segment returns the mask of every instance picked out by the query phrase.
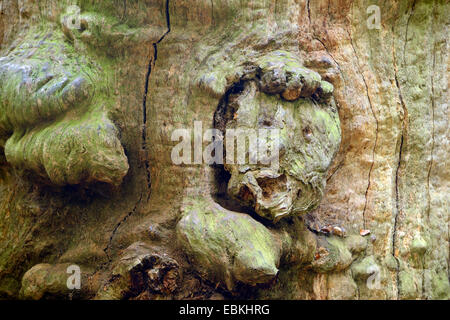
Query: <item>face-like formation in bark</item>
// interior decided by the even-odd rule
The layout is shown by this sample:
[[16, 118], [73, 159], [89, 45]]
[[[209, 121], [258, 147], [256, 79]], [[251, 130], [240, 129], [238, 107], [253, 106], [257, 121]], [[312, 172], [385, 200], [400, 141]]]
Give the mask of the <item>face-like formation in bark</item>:
[[[2, 86], [0, 133], [2, 137], [10, 136], [4, 143], [6, 160], [16, 167], [32, 171], [56, 185], [88, 183], [98, 181], [119, 185], [128, 169], [128, 163], [118, 139], [116, 127], [107, 116], [112, 104], [107, 82], [112, 73], [112, 67], [93, 57], [77, 53], [74, 46], [85, 44], [102, 51], [104, 41], [120, 39], [120, 49], [124, 48], [128, 40], [141, 34], [138, 30], [131, 36], [97, 13], [80, 14], [69, 7], [61, 16], [61, 28], [28, 34], [0, 60], [0, 79]], [[242, 92], [228, 92], [216, 113], [216, 124], [221, 129], [279, 129], [279, 168], [261, 168], [257, 165], [225, 165], [231, 176], [228, 188], [229, 194], [245, 205], [250, 206], [260, 215], [275, 222], [286, 215], [306, 213], [316, 207], [322, 196], [327, 171], [340, 143], [339, 121], [334, 103], [330, 100], [333, 88], [331, 84], [322, 80], [319, 74], [302, 66], [300, 60], [293, 54], [286, 51], [278, 50], [263, 55], [252, 61], [247, 61], [244, 74], [239, 80]], [[209, 76], [199, 72], [198, 78]], [[80, 25], [74, 27], [74, 21]]]
[[[224, 131], [234, 129], [236, 133], [254, 132], [259, 129], [278, 130], [278, 137], [272, 137], [268, 134], [267, 139], [259, 136], [255, 145], [249, 145], [250, 160], [265, 143], [269, 149], [265, 156], [249, 164], [225, 164], [225, 169], [232, 175], [228, 184], [228, 193], [243, 205], [251, 207], [261, 216], [275, 222], [286, 216], [307, 213], [318, 205], [322, 197], [327, 171], [339, 147], [340, 141], [340, 126], [337, 110], [331, 97], [333, 88], [331, 84], [322, 80], [319, 74], [301, 66], [299, 59], [292, 54], [284, 51], [274, 51], [258, 59], [253, 69], [253, 74], [246, 74], [244, 79], [230, 91], [220, 105], [215, 117], [216, 126]], [[242, 144], [243, 140], [237, 142]]]
[[[215, 128], [220, 130], [224, 136], [225, 154], [224, 167], [231, 175], [227, 188], [228, 196], [267, 220], [276, 223], [284, 217], [307, 213], [318, 205], [322, 197], [328, 170], [340, 145], [340, 122], [332, 96], [333, 86], [312, 70], [304, 68], [296, 54], [283, 50], [274, 50], [267, 53], [256, 53], [257, 57], [243, 62], [238, 76], [230, 77], [237, 80], [230, 85], [220, 100], [214, 119]], [[225, 209], [208, 198], [201, 198], [187, 202], [183, 209], [183, 217], [177, 227], [179, 238], [186, 252], [196, 264], [198, 269], [210, 279], [223, 284], [228, 290], [233, 291], [239, 282], [253, 285], [270, 282], [277, 275], [280, 265], [286, 262], [309, 263], [310, 251], [315, 248], [303, 233], [297, 219], [291, 219], [292, 228], [282, 224], [277, 231], [263, 225], [247, 215]], [[327, 265], [330, 270], [341, 265], [348, 267], [348, 253], [344, 250], [346, 254], [343, 260], [339, 254], [334, 254], [320, 262]], [[212, 91], [216, 88], [221, 68], [198, 75]], [[261, 129], [278, 130], [278, 137], [268, 132], [266, 136], [261, 135]], [[247, 154], [245, 159], [240, 158], [239, 147]], [[261, 155], [260, 150], [264, 147], [272, 149]], [[235, 135], [238, 142], [233, 148]], [[234, 134], [228, 134], [233, 128]]]
[[[448, 298], [448, 204], [446, 188], [447, 73], [448, 50], [445, 29], [449, 18], [447, 1], [396, 0], [380, 2], [377, 20], [374, 1], [284, 0], [0, 0], [0, 298], [68, 298], [66, 267], [78, 264], [83, 275], [80, 298], [207, 298], [219, 286], [244, 298], [323, 299]], [[171, 133], [178, 128], [193, 129], [195, 120], [203, 122], [203, 128], [236, 129], [280, 129], [279, 164], [225, 164], [226, 173], [206, 164], [178, 165], [171, 162]], [[323, 197], [326, 176], [341, 139], [335, 102], [342, 117], [343, 141], [322, 205], [314, 209]], [[368, 285], [380, 275], [380, 289]], [[254, 286], [262, 283], [266, 286], [242, 290], [242, 284]], [[312, 210], [304, 219], [296, 216]]]

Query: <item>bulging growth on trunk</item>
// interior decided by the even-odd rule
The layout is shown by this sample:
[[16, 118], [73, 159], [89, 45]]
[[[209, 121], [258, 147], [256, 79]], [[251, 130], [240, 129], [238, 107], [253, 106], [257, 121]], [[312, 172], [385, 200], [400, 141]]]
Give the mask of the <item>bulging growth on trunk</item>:
[[279, 0], [222, 0], [72, 1], [0, 0], [0, 298], [18, 299], [449, 299], [448, 104], [448, 33], [450, 5], [444, 0], [339, 1]]

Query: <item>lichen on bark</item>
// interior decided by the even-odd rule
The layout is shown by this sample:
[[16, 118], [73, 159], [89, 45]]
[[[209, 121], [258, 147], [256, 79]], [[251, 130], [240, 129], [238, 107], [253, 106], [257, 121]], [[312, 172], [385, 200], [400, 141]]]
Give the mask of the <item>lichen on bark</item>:
[[[157, 0], [144, 1], [78, 0], [79, 16], [68, 10], [73, 1], [1, 0], [0, 5], [0, 298], [161, 299], [260, 298], [271, 299], [449, 299], [448, 131], [447, 100], [449, 4], [444, 0], [342, 1], [336, 2], [299, 0], [213, 1]], [[281, 157], [281, 172], [266, 172], [260, 167], [176, 165], [171, 161], [172, 133], [176, 128], [192, 128], [194, 121], [202, 121], [204, 128], [280, 127], [287, 150]], [[82, 270], [82, 290], [74, 296], [64, 288], [65, 269], [75, 263]], [[380, 28], [368, 28], [369, 5], [381, 7]], [[254, 187], [254, 193], [241, 191], [244, 182]], [[280, 200], [289, 206], [280, 211], [273, 204]], [[71, 28], [72, 18], [80, 22], [80, 28]]]

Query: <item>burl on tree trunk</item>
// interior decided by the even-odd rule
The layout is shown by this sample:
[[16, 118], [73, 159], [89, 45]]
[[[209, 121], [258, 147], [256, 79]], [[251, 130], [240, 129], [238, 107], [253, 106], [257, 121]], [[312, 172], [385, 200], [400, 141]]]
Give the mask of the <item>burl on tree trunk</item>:
[[[74, 1], [0, 0], [0, 298], [161, 299], [211, 299], [234, 298], [287, 299], [449, 299], [448, 126], [447, 99], [449, 2], [443, 0], [343, 1], [277, 0], [224, 0]], [[225, 162], [234, 155], [233, 138], [224, 132], [269, 132], [277, 131], [277, 137], [258, 137], [245, 154], [249, 161]], [[272, 146], [261, 162], [250, 161], [265, 142]], [[68, 269], [80, 272], [79, 286], [68, 286]], [[213, 164], [205, 160], [208, 156], [225, 161]]]

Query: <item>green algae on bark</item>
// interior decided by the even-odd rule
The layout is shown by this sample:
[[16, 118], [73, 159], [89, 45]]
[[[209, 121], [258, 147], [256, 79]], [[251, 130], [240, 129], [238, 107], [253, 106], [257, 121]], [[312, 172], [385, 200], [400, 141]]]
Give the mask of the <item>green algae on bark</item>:
[[128, 170], [128, 162], [118, 137], [118, 131], [108, 116], [111, 102], [103, 79], [107, 71], [87, 57], [76, 53], [72, 45], [66, 42], [61, 32], [57, 30], [48, 30], [44, 32], [29, 33], [6, 57], [0, 58], [0, 93], [2, 98], [0, 102], [0, 132], [6, 140], [3, 146], [6, 159], [11, 165], [22, 170], [29, 170], [58, 186], [103, 182], [118, 186]]
[[281, 244], [262, 224], [254, 220], [248, 215], [227, 210], [210, 200], [197, 200], [183, 208], [184, 214], [177, 226], [177, 233], [179, 241], [190, 258], [202, 274], [212, 281], [219, 283], [230, 291], [234, 290], [238, 282], [253, 285], [266, 283], [275, 278], [278, 272], [278, 267], [281, 254]]
[[[251, 207], [262, 217], [275, 222], [286, 216], [307, 213], [317, 207], [323, 195], [328, 171], [339, 148], [341, 138], [340, 123], [336, 106], [330, 98], [334, 86], [322, 80], [319, 74], [302, 66], [299, 60], [293, 54], [283, 51], [276, 51], [259, 58], [255, 68], [247, 68], [248, 72], [236, 86], [229, 91], [222, 100], [215, 115], [215, 126], [223, 132], [231, 129], [240, 130], [279, 129], [279, 144], [271, 147], [279, 150], [279, 168], [270, 168], [262, 164], [225, 164], [225, 168], [231, 175], [228, 185], [229, 195], [245, 205]], [[250, 144], [248, 154], [259, 154]], [[285, 100], [276, 94], [284, 95]]]

